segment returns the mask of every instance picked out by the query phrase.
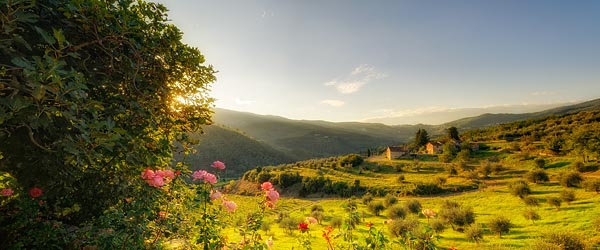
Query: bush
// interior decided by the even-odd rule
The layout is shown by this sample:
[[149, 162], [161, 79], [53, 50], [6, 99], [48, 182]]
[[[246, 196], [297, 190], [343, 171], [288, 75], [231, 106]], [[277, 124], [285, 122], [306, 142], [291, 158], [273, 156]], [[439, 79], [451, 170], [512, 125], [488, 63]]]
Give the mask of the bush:
[[487, 161], [483, 161], [478, 170], [479, 173], [485, 178], [486, 178], [493, 172], [493, 168], [491, 162], [486, 160]]
[[433, 179], [433, 183], [437, 184], [438, 186], [442, 186], [447, 182], [447, 178], [446, 178], [442, 176], [435, 176]]
[[552, 206], [555, 206], [559, 211], [561, 204], [562, 200], [560, 198], [556, 197], [550, 197], [547, 199], [547, 203]]
[[388, 218], [394, 220], [400, 219], [404, 219], [405, 218], [407, 214], [407, 210], [403, 207], [399, 205], [395, 205], [391, 207], [390, 207], [387, 212]]
[[593, 172], [598, 170], [599, 169], [598, 165], [585, 164], [581, 162], [577, 162], [573, 164], [573, 168], [578, 172]]
[[532, 209], [528, 209], [523, 213], [523, 217], [528, 220], [531, 220], [534, 225], [535, 223], [535, 221], [541, 219], [540, 215]]
[[600, 179], [593, 178], [595, 179], [589, 179], [585, 180], [582, 184], [583, 187], [586, 191], [600, 193]]
[[439, 194], [443, 192], [443, 189], [439, 186], [433, 183], [417, 183], [411, 192], [414, 195], [432, 195]]
[[542, 158], [538, 158], [534, 160], [534, 163], [537, 168], [544, 168], [546, 164], [546, 163], [545, 159]]
[[548, 182], [549, 180], [549, 178], [546, 172], [542, 169], [535, 169], [530, 171], [525, 175], [525, 179], [530, 182], [535, 183], [539, 183]]
[[505, 217], [501, 216], [498, 216], [493, 218], [489, 221], [488, 226], [492, 232], [496, 232], [501, 239], [502, 233], [508, 233], [513, 226], [510, 221], [510, 220]]
[[561, 249], [576, 250], [583, 250], [587, 249], [587, 245], [584, 237], [581, 235], [569, 232], [550, 232], [545, 234], [539, 238], [531, 245], [530, 249], [535, 250], [541, 250], [556, 249], [563, 250]]
[[337, 229], [341, 228], [341, 227], [343, 223], [343, 218], [339, 217], [333, 217], [330, 222], [330, 226], [332, 226], [334, 228], [339, 228]]
[[444, 167], [445, 171], [447, 172], [449, 176], [455, 176], [459, 173], [458, 172], [454, 164], [446, 164]]
[[411, 200], [407, 200], [405, 204], [405, 207], [407, 211], [413, 214], [418, 214], [421, 212], [422, 208], [422, 207], [419, 201], [415, 199], [409, 199]]
[[567, 203], [568, 204], [572, 203], [571, 202], [576, 200], [576, 196], [574, 191], [572, 190], [563, 190], [560, 195], [561, 200]]
[[527, 206], [539, 206], [539, 202], [538, 199], [535, 198], [530, 196], [527, 196], [522, 199]]
[[509, 184], [509, 188], [512, 195], [517, 196], [520, 198], [523, 198], [527, 196], [531, 193], [531, 191], [528, 185], [525, 181], [521, 180]]
[[364, 160], [363, 159], [360, 155], [356, 154], [351, 154], [341, 158], [339, 161], [339, 165], [343, 167], [349, 166], [352, 167], [356, 167], [363, 163]]
[[300, 220], [296, 218], [286, 217], [279, 222], [279, 227], [289, 234], [292, 234], [297, 227]]
[[465, 237], [469, 240], [471, 240], [477, 243], [479, 243], [483, 238], [483, 229], [480, 225], [476, 224], [473, 224], [465, 229]]
[[363, 195], [361, 200], [364, 205], [367, 205], [372, 202], [374, 198], [373, 197], [371, 194], [366, 194], [364, 195]]
[[393, 220], [392, 222], [388, 223], [388, 229], [390, 233], [393, 237], [404, 237], [411, 233], [411, 235], [413, 231], [418, 228], [420, 224], [418, 220], [414, 218], [409, 218], [407, 219]]
[[576, 172], [570, 172], [568, 173], [564, 173], [560, 175], [560, 179], [559, 180], [560, 184], [564, 187], [579, 187], [583, 179], [580, 173]]
[[405, 180], [405, 176], [401, 174], [402, 175], [398, 175], [397, 180], [398, 183], [403, 183]]
[[463, 207], [459, 204], [453, 201], [445, 200], [442, 206], [440, 213], [439, 212], [440, 219], [444, 220], [447, 223], [452, 225], [453, 229], [459, 230], [465, 226], [472, 224], [475, 220], [475, 215], [471, 207]]
[[430, 222], [430, 225], [432, 229], [435, 232], [439, 234], [443, 232], [445, 229], [445, 224], [443, 220], [439, 219], [435, 219]]
[[376, 216], [379, 216], [381, 212], [382, 211], [386, 208], [385, 207], [381, 201], [371, 201], [367, 206], [368, 210]]
[[385, 207], [389, 207], [397, 203], [398, 201], [397, 197], [393, 195], [389, 194], [385, 196], [384, 203]]

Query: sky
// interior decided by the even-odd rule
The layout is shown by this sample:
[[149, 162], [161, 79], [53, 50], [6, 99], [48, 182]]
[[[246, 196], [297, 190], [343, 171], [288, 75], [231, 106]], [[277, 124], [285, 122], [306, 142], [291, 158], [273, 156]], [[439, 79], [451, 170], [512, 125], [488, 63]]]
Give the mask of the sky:
[[235, 1], [159, 0], [169, 8], [169, 18], [183, 33], [184, 42], [196, 47], [205, 55], [206, 61], [218, 71], [211, 93], [217, 107], [297, 119], [340, 121], [364, 121], [371, 118], [396, 117], [466, 108], [555, 104], [582, 101], [600, 98], [600, 1], [505, 0], [499, 1], [421, 0], [407, 1], [297, 0], [243, 0]]

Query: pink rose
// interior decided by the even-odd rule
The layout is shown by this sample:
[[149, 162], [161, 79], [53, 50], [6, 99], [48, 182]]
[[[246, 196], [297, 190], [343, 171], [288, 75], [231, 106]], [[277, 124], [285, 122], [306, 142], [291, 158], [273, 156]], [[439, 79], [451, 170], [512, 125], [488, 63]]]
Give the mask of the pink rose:
[[38, 188], [39, 187], [35, 187], [29, 190], [29, 194], [32, 198], [36, 198], [42, 195], [43, 193], [42, 189]]
[[141, 177], [143, 179], [149, 179], [154, 177], [155, 175], [154, 171], [149, 169], [146, 169], [142, 172]]
[[279, 193], [277, 191], [273, 190], [268, 190], [270, 191], [266, 191], [266, 195], [269, 200], [274, 203], [279, 199]]
[[9, 188], [5, 188], [7, 189], [3, 189], [0, 191], [0, 195], [7, 197], [13, 195], [14, 193], [15, 192], [11, 189]]
[[211, 167], [216, 168], [214, 169], [224, 170], [226, 167], [224, 163], [220, 161], [216, 161], [212, 163]]
[[207, 173], [204, 177], [204, 181], [211, 184], [215, 184], [217, 181], [217, 179], [215, 175], [210, 173]]
[[192, 175], [193, 179], [193, 181], [200, 180], [204, 180], [204, 178], [207, 173], [207, 171], [203, 170], [196, 170], [198, 171], [194, 171]]
[[215, 192], [211, 192], [210, 197], [211, 201], [212, 200], [220, 199], [222, 197], [222, 193], [218, 191], [213, 191]]
[[271, 182], [265, 182], [261, 184], [261, 186], [262, 190], [266, 191], [274, 189], [273, 188], [273, 186]]
[[231, 213], [232, 212], [234, 212], [237, 208], [237, 204], [235, 202], [231, 201], [224, 200], [223, 202], [223, 206], [225, 207], [227, 211]]

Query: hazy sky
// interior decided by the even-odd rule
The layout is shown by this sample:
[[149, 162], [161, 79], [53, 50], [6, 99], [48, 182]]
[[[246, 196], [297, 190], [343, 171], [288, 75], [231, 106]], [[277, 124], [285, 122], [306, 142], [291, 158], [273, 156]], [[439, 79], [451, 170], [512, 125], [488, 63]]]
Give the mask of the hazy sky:
[[319, 1], [313, 0], [233, 1], [161, 0], [170, 10], [169, 17], [184, 33], [184, 42], [199, 48], [206, 57], [207, 63], [213, 65], [219, 72], [211, 91], [218, 107], [264, 114], [273, 114], [295, 119], [317, 119], [335, 121], [354, 121], [377, 117], [443, 110], [447, 108], [474, 108], [503, 105], [556, 103], [600, 98], [600, 1], [587, 0], [575, 1], [505, 1], [426, 1], [422, 0], [406, 1]]

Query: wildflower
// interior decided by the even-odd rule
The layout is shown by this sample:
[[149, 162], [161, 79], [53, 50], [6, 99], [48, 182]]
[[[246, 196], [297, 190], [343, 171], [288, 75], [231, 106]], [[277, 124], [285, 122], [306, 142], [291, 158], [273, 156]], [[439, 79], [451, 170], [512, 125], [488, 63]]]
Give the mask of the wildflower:
[[167, 213], [163, 211], [160, 211], [158, 214], [159, 218], [161, 219], [165, 219], [167, 215]]
[[261, 184], [261, 186], [262, 190], [267, 191], [272, 190], [273, 188], [273, 186], [271, 182], [265, 182]]
[[218, 191], [211, 191], [210, 198], [212, 200], [220, 199], [222, 197], [222, 193]]
[[14, 193], [14, 191], [12, 189], [8, 188], [4, 189], [3, 188], [0, 192], [0, 195], [3, 196], [7, 197], [13, 195]]
[[214, 169], [224, 170], [226, 167], [224, 163], [220, 161], [216, 161], [211, 164], [211, 167], [216, 168]]
[[273, 190], [270, 190], [266, 192], [266, 195], [268, 199], [269, 200], [274, 203], [279, 199], [279, 193], [277, 191]]
[[369, 222], [365, 225], [369, 228], [373, 226], [373, 223]]
[[316, 218], [312, 217], [306, 217], [305, 220], [308, 224], [316, 224], [318, 221]]
[[266, 244], [268, 247], [268, 249], [272, 249], [274, 242], [273, 243], [273, 239], [271, 236], [270, 238], [266, 240]]
[[42, 195], [43, 192], [42, 189], [38, 188], [39, 187], [35, 187], [29, 190], [29, 194], [32, 198], [36, 198]]
[[224, 200], [223, 202], [223, 206], [225, 207], [227, 211], [231, 213], [232, 212], [234, 212], [237, 208], [237, 204], [235, 202], [231, 201]]
[[310, 229], [309, 228], [308, 224], [304, 223], [299, 223], [298, 225], [298, 229], [302, 232], [306, 232]]

